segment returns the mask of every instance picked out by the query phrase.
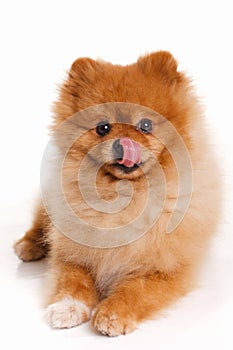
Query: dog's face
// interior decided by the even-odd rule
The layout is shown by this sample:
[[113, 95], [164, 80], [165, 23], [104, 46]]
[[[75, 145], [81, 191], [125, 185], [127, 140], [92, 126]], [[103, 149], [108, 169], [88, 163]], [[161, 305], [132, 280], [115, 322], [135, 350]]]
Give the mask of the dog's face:
[[120, 179], [135, 179], [148, 172], [153, 165], [155, 160], [159, 160], [160, 155], [165, 146], [157, 136], [158, 129], [161, 132], [166, 119], [148, 108], [142, 106], [129, 103], [108, 103], [89, 108], [74, 115], [70, 124], [69, 133], [75, 128], [80, 130], [80, 135], [77, 140], [72, 146], [71, 151], [73, 157], [80, 160], [86, 157], [95, 165], [113, 176]]
[[[167, 134], [166, 122], [171, 122], [186, 141], [190, 141], [189, 133], [191, 121], [189, 116], [193, 114], [189, 112], [195, 104], [189, 88], [189, 82], [185, 76], [177, 71], [177, 64], [173, 57], [167, 52], [158, 52], [139, 59], [137, 63], [126, 67], [112, 65], [108, 63], [98, 62], [88, 59], [79, 59], [72, 65], [68, 79], [61, 89], [60, 98], [55, 107], [56, 116], [55, 127], [59, 126], [63, 121], [71, 119], [69, 126], [69, 133], [76, 129], [82, 130], [78, 140], [72, 145], [71, 152], [73, 157], [80, 160], [87, 156], [90, 161], [96, 164], [105, 172], [117, 178], [137, 179], [144, 173], [148, 173], [156, 161], [163, 161], [161, 156], [164, 150], [164, 138], [167, 143], [172, 142]], [[158, 135], [163, 135], [162, 140]]]

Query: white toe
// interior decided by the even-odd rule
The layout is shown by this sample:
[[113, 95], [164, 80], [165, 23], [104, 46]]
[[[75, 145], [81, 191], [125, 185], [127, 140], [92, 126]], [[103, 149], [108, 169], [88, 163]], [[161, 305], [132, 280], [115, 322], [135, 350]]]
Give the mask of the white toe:
[[53, 328], [70, 328], [78, 325], [86, 321], [90, 318], [91, 312], [90, 308], [82, 302], [70, 296], [67, 296], [59, 301], [48, 306], [46, 313], [46, 317], [48, 321]]

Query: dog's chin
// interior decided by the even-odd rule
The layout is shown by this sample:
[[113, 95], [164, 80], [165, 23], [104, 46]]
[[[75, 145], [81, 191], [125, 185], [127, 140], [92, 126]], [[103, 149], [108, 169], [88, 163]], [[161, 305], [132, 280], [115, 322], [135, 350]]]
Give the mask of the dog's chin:
[[143, 163], [137, 165], [137, 164], [131, 167], [127, 167], [121, 164], [117, 163], [107, 163], [105, 167], [106, 172], [110, 173], [113, 176], [120, 179], [135, 179], [141, 177], [143, 174]]

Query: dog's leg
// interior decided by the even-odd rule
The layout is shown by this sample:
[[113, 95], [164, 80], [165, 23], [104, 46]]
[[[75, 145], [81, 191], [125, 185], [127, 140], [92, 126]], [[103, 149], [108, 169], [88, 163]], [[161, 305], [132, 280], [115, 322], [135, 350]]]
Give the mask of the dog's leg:
[[187, 292], [189, 288], [189, 283], [183, 270], [170, 275], [157, 273], [146, 276], [132, 278], [122, 283], [111, 292], [109, 296], [100, 303], [97, 308], [95, 313], [92, 318], [92, 325], [100, 332], [105, 335], [116, 336], [133, 331], [141, 321], [152, 318], [154, 314], [174, 301], [179, 297]]
[[47, 253], [49, 249], [48, 244], [47, 233], [49, 229], [49, 225], [50, 221], [46, 212], [41, 204], [36, 210], [34, 220], [31, 229], [27, 231], [23, 237], [14, 244], [14, 248], [15, 252], [18, 256], [18, 257], [24, 261], [28, 261], [37, 260], [44, 257]]
[[92, 309], [97, 305], [97, 296], [93, 280], [85, 270], [69, 263], [62, 264], [61, 262], [56, 261], [52, 273], [53, 293], [50, 299], [49, 305], [46, 312], [47, 320], [53, 328], [70, 328], [78, 325], [90, 319]]

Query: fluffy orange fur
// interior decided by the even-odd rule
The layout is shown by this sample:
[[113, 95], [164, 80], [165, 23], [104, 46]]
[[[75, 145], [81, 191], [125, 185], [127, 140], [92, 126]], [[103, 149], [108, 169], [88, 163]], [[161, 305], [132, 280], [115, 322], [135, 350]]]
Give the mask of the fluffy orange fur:
[[[190, 81], [185, 74], [177, 70], [177, 62], [170, 53], [161, 51], [139, 58], [135, 64], [122, 66], [82, 57], [73, 63], [67, 78], [61, 89], [59, 98], [54, 107], [55, 115], [52, 130], [56, 130], [68, 117], [81, 110], [107, 102], [126, 102], [148, 107], [168, 119], [174, 126], [183, 139], [191, 157], [193, 172], [193, 190], [191, 202], [183, 220], [171, 235], [166, 233], [166, 228], [177, 194], [178, 181], [176, 167], [168, 150], [160, 145], [152, 136], [139, 133], [134, 127], [136, 118], [133, 109], [127, 120], [130, 125], [121, 126], [121, 120], [110, 110], [114, 124], [110, 134], [105, 136], [106, 141], [121, 137], [130, 137], [152, 151], [156, 149], [156, 158], [163, 169], [167, 186], [165, 209], [150, 231], [139, 239], [129, 244], [114, 248], [92, 248], [75, 242], [63, 235], [53, 224], [42, 205], [37, 210], [33, 226], [20, 241], [15, 244], [15, 251], [22, 260], [27, 261], [44, 257], [49, 252], [51, 281], [49, 286], [51, 290], [50, 305], [55, 305], [53, 316], [56, 311], [56, 303], [69, 296], [87, 306], [91, 310], [96, 309], [91, 319], [92, 326], [102, 333], [112, 336], [128, 333], [135, 329], [141, 321], [151, 318], [160, 310], [176, 300], [191, 289], [195, 280], [195, 274], [218, 224], [220, 209], [220, 177], [217, 163], [208, 142], [208, 138], [200, 106]], [[99, 212], [93, 217], [92, 210], [84, 202], [77, 186], [75, 186], [77, 169], [87, 150], [101, 142], [94, 128], [83, 135], [82, 147], [72, 146], [67, 155], [63, 168], [63, 176], [65, 193], [74, 210], [89, 221], [100, 224], [107, 221], [107, 214]], [[101, 167], [97, 177], [97, 186], [102, 198], [112, 200], [116, 195], [115, 188], [119, 179], [125, 178], [132, 182], [135, 196], [134, 201], [111, 221], [113, 225], [126, 224], [130, 214], [137, 216], [141, 209], [144, 194], [145, 180], [140, 168], [133, 173], [125, 174], [112, 167], [111, 162]], [[156, 171], [150, 163], [145, 162], [145, 173], [156, 180]], [[83, 312], [81, 318], [74, 325], [80, 324], [90, 318], [91, 314]], [[72, 308], [63, 311], [66, 318], [77, 309]], [[59, 202], [50, 211], [60, 213]], [[97, 155], [99, 160], [104, 162], [104, 152]], [[63, 144], [61, 139], [56, 139], [57, 145], [62, 148]], [[69, 327], [60, 320], [60, 327]]]

